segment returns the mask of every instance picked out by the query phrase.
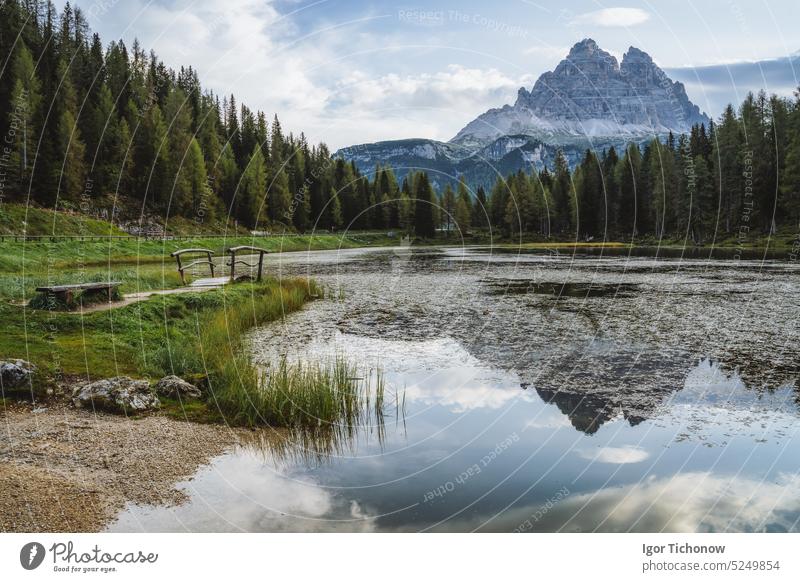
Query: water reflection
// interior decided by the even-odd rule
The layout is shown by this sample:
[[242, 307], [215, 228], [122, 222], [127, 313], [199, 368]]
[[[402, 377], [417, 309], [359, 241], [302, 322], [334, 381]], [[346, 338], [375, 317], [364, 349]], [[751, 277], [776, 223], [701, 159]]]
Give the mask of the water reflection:
[[457, 531], [473, 530], [494, 531], [587, 532], [780, 532], [797, 531], [800, 518], [800, 475], [781, 473], [773, 482], [733, 475], [719, 476], [709, 472], [689, 472], [662, 478], [650, 476], [639, 482], [617, 487], [568, 495], [564, 500], [544, 510], [542, 504], [522, 507], [498, 516], [479, 516], [468, 521], [448, 523], [448, 528]]
[[374, 530], [374, 521], [366, 515], [357, 501], [343, 499], [313, 480], [302, 476], [294, 476], [290, 469], [281, 470], [265, 462], [260, 455], [243, 449], [234, 455], [223, 456], [199, 472], [192, 481], [178, 484], [190, 496], [187, 502], [174, 508], [130, 505], [109, 528], [109, 531], [267, 531], [271, 532], [370, 531]]
[[119, 517], [114, 530], [383, 531], [797, 531], [800, 513], [798, 411], [795, 367], [798, 355], [796, 271], [782, 266], [723, 261], [538, 255], [518, 255], [461, 249], [405, 250], [348, 251], [343, 262], [337, 253], [275, 258], [275, 270], [282, 275], [309, 275], [344, 292], [335, 299], [315, 302], [278, 325], [256, 330], [249, 339], [258, 360], [326, 358], [339, 354], [384, 371], [389, 393], [405, 393], [406, 423], [386, 421], [383, 433], [366, 426], [346, 435], [258, 432], [184, 484], [190, 502], [177, 508], [131, 507]]

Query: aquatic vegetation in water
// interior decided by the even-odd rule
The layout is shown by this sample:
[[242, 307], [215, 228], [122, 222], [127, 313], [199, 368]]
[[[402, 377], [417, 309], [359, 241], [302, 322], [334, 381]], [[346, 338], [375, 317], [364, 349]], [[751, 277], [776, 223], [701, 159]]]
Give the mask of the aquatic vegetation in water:
[[284, 358], [261, 370], [251, 364], [233, 360], [223, 368], [223, 376], [228, 379], [213, 390], [213, 399], [227, 421], [251, 426], [264, 425], [320, 431], [332, 431], [341, 435], [351, 434], [367, 423], [374, 423], [380, 438], [385, 416], [385, 379], [380, 371], [364, 370], [342, 357], [338, 356], [331, 360], [320, 362], [289, 362]]

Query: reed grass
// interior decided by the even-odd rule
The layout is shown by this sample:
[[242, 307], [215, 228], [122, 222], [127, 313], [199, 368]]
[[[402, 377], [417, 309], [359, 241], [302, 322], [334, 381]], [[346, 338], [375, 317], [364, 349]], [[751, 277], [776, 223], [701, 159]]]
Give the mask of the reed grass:
[[333, 433], [337, 436], [351, 436], [359, 426], [373, 423], [380, 428], [383, 424], [385, 383], [381, 374], [374, 375], [340, 356], [319, 362], [289, 362], [284, 358], [265, 369], [260, 369], [248, 361], [231, 362], [226, 366], [222, 383], [213, 391], [214, 399], [221, 412], [229, 422], [254, 426], [263, 424], [322, 433]]
[[382, 426], [385, 384], [382, 374], [364, 370], [338, 356], [329, 361], [313, 363], [290, 363], [283, 359], [262, 369], [254, 363], [244, 338], [249, 330], [264, 323], [281, 319], [285, 315], [300, 308], [306, 301], [323, 295], [323, 290], [312, 282], [301, 280], [283, 280], [279, 285], [269, 282], [261, 285], [253, 284], [250, 297], [236, 296], [208, 316], [196, 318], [195, 333], [183, 333], [156, 356], [154, 364], [159, 373], [173, 373], [183, 377], [203, 375], [209, 392], [208, 404], [215, 407], [223, 419], [230, 424], [251, 426], [266, 425], [317, 431], [351, 431], [365, 422], [373, 420]]

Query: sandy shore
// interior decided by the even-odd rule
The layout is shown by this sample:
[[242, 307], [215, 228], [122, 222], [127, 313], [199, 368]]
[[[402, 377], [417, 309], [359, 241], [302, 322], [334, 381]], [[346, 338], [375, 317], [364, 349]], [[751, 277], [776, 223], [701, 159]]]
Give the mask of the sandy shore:
[[48, 404], [34, 411], [30, 404], [19, 403], [0, 410], [0, 428], [3, 432], [0, 450], [0, 531], [48, 532], [53, 531], [83, 532], [101, 530], [129, 502], [153, 504], [181, 503], [184, 494], [174, 488], [175, 484], [192, 476], [198, 468], [234, 445], [240, 433], [225, 426], [184, 422], [156, 415], [135, 419], [77, 409], [65, 404]]

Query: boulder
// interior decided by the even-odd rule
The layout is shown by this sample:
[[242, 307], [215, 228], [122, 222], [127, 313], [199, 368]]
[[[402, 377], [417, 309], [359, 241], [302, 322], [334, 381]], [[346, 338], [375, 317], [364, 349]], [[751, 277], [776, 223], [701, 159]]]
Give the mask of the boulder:
[[15, 360], [4, 360], [0, 361], [0, 386], [3, 392], [20, 391], [30, 389], [30, 380], [37, 368], [34, 365], [24, 360], [17, 359]]
[[156, 385], [156, 393], [161, 396], [174, 399], [198, 399], [202, 397], [202, 393], [199, 388], [177, 376], [173, 375], [169, 375], [161, 379]]
[[72, 397], [73, 403], [76, 407], [94, 407], [118, 413], [136, 413], [148, 411], [160, 407], [160, 401], [146, 380], [135, 380], [128, 377], [115, 377], [107, 379], [81, 384], [74, 389]]

